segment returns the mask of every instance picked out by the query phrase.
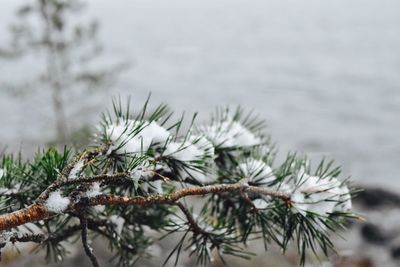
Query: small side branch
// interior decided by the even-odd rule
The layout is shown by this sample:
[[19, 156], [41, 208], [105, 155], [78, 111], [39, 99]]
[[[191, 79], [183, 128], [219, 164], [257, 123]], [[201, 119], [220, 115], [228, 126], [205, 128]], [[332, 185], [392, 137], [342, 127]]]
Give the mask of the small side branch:
[[27, 242], [42, 243], [45, 239], [45, 235], [41, 234], [28, 234], [18, 235], [18, 233], [15, 233], [14, 235], [10, 237], [10, 242], [14, 243], [19, 242]]
[[81, 224], [77, 225], [70, 226], [64, 230], [56, 234], [54, 234], [49, 237], [45, 240], [45, 242], [49, 242], [55, 244], [56, 244], [62, 241], [66, 240], [74, 235], [80, 230], [81, 230]]
[[68, 165], [64, 167], [60, 174], [55, 181], [46, 188], [38, 197], [36, 201], [36, 203], [41, 203], [45, 201], [48, 197], [50, 193], [56, 190], [63, 185], [63, 183], [67, 182], [68, 184], [68, 177], [72, 170], [79, 161], [82, 160], [86, 163], [91, 161], [92, 160], [97, 156], [105, 154], [111, 145], [112, 144], [108, 143], [92, 151], [84, 151], [79, 155], [74, 158]]
[[191, 229], [192, 229], [193, 233], [197, 235], [198, 234], [204, 233], [204, 230], [201, 228], [193, 217], [193, 216], [186, 206], [185, 206], [180, 202], [176, 202], [178, 203], [175, 203], [180, 209], [183, 213], [187, 219]]
[[88, 224], [87, 219], [85, 215], [82, 215], [80, 219], [81, 227], [81, 233], [82, 243], [86, 254], [89, 258], [91, 261], [93, 266], [96, 267], [100, 267], [99, 263], [98, 263], [97, 259], [93, 253], [93, 250], [88, 243]]

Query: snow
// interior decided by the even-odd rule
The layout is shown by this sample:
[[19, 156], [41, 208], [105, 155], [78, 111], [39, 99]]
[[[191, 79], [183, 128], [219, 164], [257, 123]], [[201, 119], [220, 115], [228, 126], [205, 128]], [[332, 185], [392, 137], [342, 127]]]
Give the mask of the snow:
[[6, 243], [9, 242], [10, 238], [14, 235], [14, 233], [9, 231], [1, 231], [0, 234], [0, 244]]
[[186, 169], [186, 173], [193, 178], [198, 182], [201, 184], [205, 185], [206, 184], [210, 184], [215, 182], [217, 178], [211, 171], [209, 171], [206, 173], [200, 170], [194, 169]]
[[162, 255], [163, 251], [162, 247], [160, 245], [156, 244], [152, 244], [146, 248], [147, 254], [148, 252], [151, 256], [158, 257], [161, 255]]
[[164, 150], [164, 155], [169, 156], [171, 156], [180, 161], [193, 161], [201, 159], [203, 155], [203, 151], [202, 151], [193, 144], [189, 142], [179, 143], [181, 142], [172, 142], [168, 144], [167, 144], [165, 152]]
[[165, 129], [159, 125], [154, 121], [150, 122], [144, 121], [126, 120], [122, 123], [113, 124], [106, 126], [105, 131], [113, 143], [113, 149], [119, 148], [122, 144], [123, 146], [122, 151], [129, 153], [139, 153], [146, 152], [150, 147], [154, 143], [164, 143], [169, 139], [170, 133]]
[[193, 135], [184, 140], [181, 142], [171, 142], [166, 145], [166, 148], [163, 154], [165, 155], [169, 155], [181, 161], [194, 161], [198, 160], [211, 159], [213, 160], [215, 156], [215, 152], [213, 144], [207, 139], [203, 136]]
[[275, 189], [278, 191], [283, 192], [289, 194], [291, 194], [293, 192], [294, 188], [294, 186], [285, 182], [283, 182], [275, 186]]
[[263, 161], [256, 159], [252, 158], [248, 158], [245, 162], [239, 163], [238, 167], [245, 177], [249, 179], [249, 183], [250, 182], [263, 185], [267, 184], [275, 180], [276, 179], [270, 166], [269, 166]]
[[269, 205], [269, 204], [265, 199], [261, 198], [259, 198], [252, 200], [252, 201], [254, 205], [257, 209], [266, 209]]
[[351, 208], [351, 202], [348, 188], [337, 180], [336, 178], [330, 177], [321, 178], [316, 176], [312, 176], [300, 171], [298, 178], [299, 185], [292, 194], [291, 197], [295, 210], [305, 215], [307, 211], [323, 216], [327, 216], [334, 211], [343, 211]]
[[0, 188], [0, 194], [4, 194], [5, 195], [10, 194], [14, 194], [19, 192], [21, 188], [21, 183], [16, 183], [12, 188], [8, 188], [4, 187]]
[[[188, 138], [182, 142], [172, 142], [167, 144], [163, 155], [172, 157], [180, 161], [189, 162], [199, 161], [204, 162], [204, 166], [212, 166], [214, 162], [213, 161], [215, 157], [215, 153], [213, 144], [204, 137], [200, 136], [192, 136]], [[202, 184], [210, 183], [215, 181], [215, 177], [194, 166], [191, 168], [186, 168], [182, 171], [181, 175], [188, 175], [190, 176]]]
[[117, 215], [114, 215], [110, 216], [110, 221], [115, 227], [115, 232], [119, 235], [121, 235], [125, 221], [125, 219]]
[[200, 228], [206, 232], [213, 234], [217, 234], [218, 235], [226, 233], [229, 230], [226, 228], [217, 228], [208, 223], [205, 218], [199, 215], [195, 214], [192, 215], [192, 216]]
[[101, 193], [100, 182], [94, 182], [90, 188], [86, 193], [86, 196], [89, 197], [93, 197], [103, 194]]
[[83, 160], [79, 160], [74, 166], [70, 172], [69, 176], [67, 177], [70, 179], [75, 179], [77, 178], [79, 173], [81, 172], [83, 167], [84, 167], [84, 162]]
[[233, 118], [228, 117], [225, 121], [216, 122], [213, 124], [199, 127], [199, 132], [203, 134], [215, 145], [223, 148], [230, 147], [242, 147], [253, 146], [257, 145], [262, 144], [262, 140], [253, 133], [239, 122], [232, 119]]
[[70, 201], [68, 197], [63, 197], [60, 192], [61, 191], [53, 191], [55, 192], [51, 192], [46, 202], [45, 201], [45, 205], [50, 212], [61, 213], [66, 210], [68, 206], [70, 203]]
[[5, 177], [6, 171], [6, 170], [2, 168], [0, 168], [0, 180], [4, 175]]
[[140, 179], [148, 179], [154, 176], [154, 172], [145, 165], [140, 165], [142, 166], [139, 166], [130, 172], [130, 176], [133, 180], [137, 181]]
[[149, 182], [149, 186], [153, 187], [158, 194], [162, 194], [163, 193], [162, 182], [161, 180], [156, 180], [158, 181]]
[[141, 135], [146, 137], [152, 140], [152, 142], [161, 143], [165, 142], [168, 138], [169, 138], [170, 134], [166, 129], [160, 126], [154, 121], [150, 122], [152, 123], [147, 123], [145, 128], [141, 131]]
[[334, 211], [342, 212], [346, 212], [352, 209], [352, 204], [350, 192], [347, 186], [345, 185], [341, 185], [343, 186], [339, 187], [340, 192], [339, 201], [340, 201], [334, 209]]
[[215, 150], [214, 146], [206, 137], [198, 135], [192, 135], [189, 137], [189, 141], [200, 150], [203, 152], [203, 157], [206, 158], [214, 159], [215, 157]]

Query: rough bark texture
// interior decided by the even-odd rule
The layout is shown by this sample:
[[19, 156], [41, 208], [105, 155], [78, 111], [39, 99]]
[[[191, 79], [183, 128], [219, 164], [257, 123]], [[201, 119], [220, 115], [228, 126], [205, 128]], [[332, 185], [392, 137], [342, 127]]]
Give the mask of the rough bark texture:
[[42, 205], [40, 204], [34, 204], [26, 208], [12, 212], [12, 213], [0, 215], [0, 231], [10, 229], [17, 226], [30, 222], [38, 221], [39, 220], [46, 219], [49, 215], [48, 209]]
[[[87, 199], [86, 205], [90, 206], [101, 205], [137, 205], [142, 206], [154, 204], [174, 204], [178, 200], [187, 196], [204, 195], [212, 193], [237, 192], [251, 192], [278, 198], [290, 204], [290, 195], [282, 192], [272, 190], [268, 188], [262, 188], [240, 183], [234, 184], [225, 184], [185, 188], [181, 189], [169, 194], [158, 194], [146, 196], [135, 196], [131, 197], [125, 196], [105, 195], [101, 195]], [[49, 211], [40, 201], [26, 208], [7, 214], [0, 215], [0, 231], [10, 229], [17, 226], [36, 221], [48, 218], [49, 216]]]

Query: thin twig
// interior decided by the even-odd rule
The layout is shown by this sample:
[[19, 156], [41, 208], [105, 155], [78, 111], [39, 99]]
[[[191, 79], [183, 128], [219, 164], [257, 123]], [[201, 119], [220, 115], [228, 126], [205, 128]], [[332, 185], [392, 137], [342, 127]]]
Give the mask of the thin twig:
[[187, 219], [190, 226], [191, 227], [194, 234], [199, 234], [204, 233], [204, 231], [198, 224], [191, 213], [187, 208], [188, 207], [184, 206], [181, 202], [176, 202], [175, 205], [178, 206], [183, 213]]
[[45, 235], [41, 234], [28, 234], [18, 235], [18, 233], [15, 233], [14, 235], [10, 237], [10, 242], [14, 243], [19, 242], [29, 242], [42, 243], [45, 239]]
[[86, 254], [89, 258], [91, 261], [93, 266], [96, 267], [100, 267], [100, 266], [95, 255], [93, 254], [93, 250], [88, 243], [88, 224], [87, 219], [85, 214], [83, 212], [83, 214], [80, 219], [81, 227], [81, 233], [82, 243]]
[[[88, 221], [88, 229], [89, 229], [99, 234], [100, 234], [106, 238], [111, 240], [111, 239], [115, 238], [106, 232], [100, 229], [98, 225], [92, 224]], [[136, 254], [138, 253], [138, 250], [130, 245], [127, 245], [121, 242], [119, 244], [120, 248], [121, 248], [129, 252], [129, 253]]]

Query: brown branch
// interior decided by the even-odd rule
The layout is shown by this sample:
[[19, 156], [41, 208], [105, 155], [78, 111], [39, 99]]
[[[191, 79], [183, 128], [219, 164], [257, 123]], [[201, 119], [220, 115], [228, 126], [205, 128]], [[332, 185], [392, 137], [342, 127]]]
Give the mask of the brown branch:
[[0, 215], [0, 231], [10, 229], [17, 226], [28, 223], [48, 218], [49, 216], [49, 212], [47, 208], [40, 204], [34, 204], [26, 208], [6, 214]]
[[[273, 190], [269, 188], [252, 186], [241, 183], [236, 183], [234, 184], [222, 184], [197, 187], [192, 187], [181, 189], [169, 194], [157, 194], [145, 196], [137, 196], [131, 197], [125, 196], [101, 195], [87, 199], [87, 203], [89, 206], [102, 205], [140, 205], [163, 204], [173, 204], [178, 200], [187, 196], [204, 195], [213, 193], [238, 192], [251, 192], [269, 196], [281, 199], [287, 203], [290, 203], [290, 195], [286, 193]], [[36, 203], [26, 208], [8, 214], [0, 215], [0, 231], [5, 230], [24, 224], [48, 218], [50, 214], [47, 208], [42, 203]], [[81, 203], [77, 203], [78, 206]]]
[[241, 183], [236, 183], [234, 184], [222, 184], [199, 187], [192, 187], [181, 189], [169, 194], [158, 194], [146, 196], [126, 197], [128, 196], [100, 195], [89, 199], [88, 203], [92, 206], [99, 205], [140, 205], [163, 204], [172, 204], [182, 198], [187, 196], [204, 195], [213, 193], [236, 192], [251, 192], [269, 196], [281, 199], [286, 202], [290, 201], [290, 194], [273, 190], [269, 188], [265, 188], [253, 186], [249, 186]]

